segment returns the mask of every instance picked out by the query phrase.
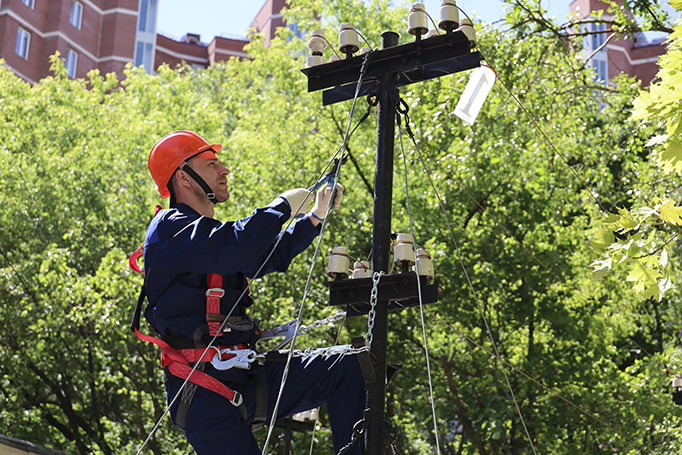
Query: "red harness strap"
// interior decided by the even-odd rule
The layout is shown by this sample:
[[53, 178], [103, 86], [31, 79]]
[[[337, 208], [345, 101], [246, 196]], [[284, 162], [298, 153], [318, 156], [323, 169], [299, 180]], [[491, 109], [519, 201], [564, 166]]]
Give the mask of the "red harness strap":
[[221, 274], [209, 273], [207, 275], [208, 288], [206, 292], [206, 317], [210, 336], [214, 336], [219, 332], [222, 322], [220, 319], [220, 299], [224, 296], [225, 292], [222, 286], [223, 284], [223, 278]]
[[[181, 352], [171, 347], [166, 342], [144, 334], [135, 329], [135, 334], [142, 340], [154, 343], [162, 348], [161, 361], [163, 367], [168, 367], [171, 374], [182, 379], [187, 379], [191, 382], [216, 393], [228, 399], [234, 406], [238, 407], [243, 403], [243, 398], [240, 393], [231, 389], [216, 379], [200, 370], [195, 369], [193, 372], [188, 360]], [[209, 352], [214, 353], [211, 349]]]
[[[167, 367], [172, 375], [182, 379], [187, 379], [191, 382], [216, 393], [226, 398], [236, 407], [240, 407], [244, 401], [240, 393], [231, 389], [216, 379], [200, 370], [193, 369], [190, 363], [210, 361], [216, 353], [211, 349], [205, 355], [202, 349], [186, 349], [176, 350], [162, 340], [141, 333], [138, 329], [139, 325], [133, 328], [135, 333], [141, 340], [154, 343], [162, 348], [161, 358], [162, 366]], [[222, 287], [223, 281], [223, 275], [208, 273], [208, 288], [206, 292], [207, 302], [207, 319], [210, 335], [215, 337], [223, 321], [217, 320], [220, 316], [220, 300], [225, 293]], [[136, 261], [143, 255], [143, 243], [129, 259], [129, 264], [132, 269], [138, 272], [144, 273]], [[161, 210], [161, 206], [157, 204], [154, 216]], [[236, 349], [247, 349], [247, 345], [238, 345]], [[213, 320], [208, 320], [210, 314]], [[221, 348], [216, 348], [219, 353]], [[142, 299], [144, 294], [140, 294]]]

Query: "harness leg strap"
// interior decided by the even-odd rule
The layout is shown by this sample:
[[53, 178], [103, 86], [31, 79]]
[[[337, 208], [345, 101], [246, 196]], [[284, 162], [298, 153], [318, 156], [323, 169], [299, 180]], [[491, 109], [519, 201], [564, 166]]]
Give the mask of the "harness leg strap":
[[269, 400], [269, 394], [266, 371], [264, 366], [261, 366], [255, 378], [255, 395], [256, 393], [254, 413], [251, 427], [252, 433], [262, 428], [266, 424], [267, 419]]
[[[365, 351], [358, 354], [358, 360], [365, 383], [365, 390], [369, 391], [373, 391], [377, 390], [378, 386], [377, 378], [375, 369], [373, 365], [371, 356], [369, 352]], [[365, 346], [364, 339], [363, 337], [353, 337], [351, 341], [352, 347], [359, 348]]]

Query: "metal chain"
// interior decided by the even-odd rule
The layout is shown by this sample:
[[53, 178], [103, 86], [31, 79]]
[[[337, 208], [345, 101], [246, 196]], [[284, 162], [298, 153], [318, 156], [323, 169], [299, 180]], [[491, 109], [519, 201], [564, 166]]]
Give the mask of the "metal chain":
[[370, 408], [365, 409], [364, 418], [355, 423], [352, 434], [350, 442], [340, 449], [337, 455], [341, 455], [348, 451], [355, 443], [361, 435], [365, 433], [368, 427], [369, 422], [369, 418]]
[[303, 351], [298, 350], [294, 350], [291, 357], [317, 357], [319, 356], [324, 357], [336, 355], [341, 355], [341, 356], [358, 354], [369, 350], [367, 346], [356, 348], [351, 345], [340, 345], [336, 346], [317, 348], [309, 348]]
[[391, 455], [397, 455], [402, 454], [397, 442], [397, 433], [391, 422], [385, 419], [381, 423], [381, 428], [385, 438], [388, 442], [391, 450]]
[[299, 331], [299, 335], [303, 335], [310, 329], [315, 329], [342, 319], [346, 317], [346, 312], [338, 312], [328, 317], [320, 320], [315, 321], [309, 325], [304, 325], [300, 326]]
[[371, 307], [368, 316], [368, 329], [367, 333], [365, 337], [365, 343], [368, 348], [370, 347], [373, 340], [373, 331], [376, 312], [375, 311], [376, 304], [378, 296], [378, 286], [381, 276], [385, 275], [384, 271], [374, 272], [372, 278], [373, 282], [373, 286], [371, 292], [370, 303]]

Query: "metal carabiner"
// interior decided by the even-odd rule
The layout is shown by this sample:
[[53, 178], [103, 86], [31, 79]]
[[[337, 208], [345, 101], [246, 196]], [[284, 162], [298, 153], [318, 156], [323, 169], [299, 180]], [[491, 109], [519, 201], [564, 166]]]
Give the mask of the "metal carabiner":
[[[222, 349], [217, 353], [214, 356], [211, 363], [215, 369], [222, 370], [227, 370], [231, 368], [250, 369], [250, 364], [256, 360], [259, 356], [257, 352], [249, 349], [241, 350]], [[225, 353], [234, 355], [234, 357], [225, 360], [221, 360], [222, 354], [226, 354]]]

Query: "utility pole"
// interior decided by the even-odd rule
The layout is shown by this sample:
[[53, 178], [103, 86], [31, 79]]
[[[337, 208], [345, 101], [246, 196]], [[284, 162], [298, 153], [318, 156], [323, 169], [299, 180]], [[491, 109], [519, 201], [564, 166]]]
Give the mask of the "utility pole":
[[[358, 96], [373, 95], [378, 99], [377, 138], [372, 253], [372, 272], [388, 272], [390, 268], [391, 246], [390, 248], [396, 106], [399, 100], [399, 87], [480, 66], [480, 53], [471, 51], [470, 34], [458, 29], [456, 21], [450, 20], [439, 26], [448, 32], [422, 40], [420, 36], [428, 30], [428, 22], [414, 33], [415, 27], [411, 25], [410, 32], [416, 35], [416, 41], [399, 46], [399, 34], [389, 31], [381, 35], [381, 49], [373, 51], [366, 66]], [[363, 368], [367, 389], [367, 406], [370, 410], [365, 441], [367, 454], [384, 455], [384, 440], [382, 425], [384, 419], [387, 369], [388, 311], [419, 305], [419, 294], [414, 271], [381, 277], [378, 289], [371, 348], [373, 369], [367, 374], [367, 368]], [[313, 52], [314, 65], [302, 70], [308, 78], [308, 92], [325, 89], [322, 104], [327, 105], [354, 98], [365, 55], [353, 56], [342, 36], [350, 24], [343, 24], [341, 35], [341, 52], [346, 54], [348, 58], [328, 63], [321, 63], [319, 47], [310, 44], [318, 31], [314, 31], [309, 46]], [[328, 282], [331, 305], [346, 305], [348, 317], [368, 314], [373, 278], [361, 278]], [[428, 285], [422, 276], [422, 303], [431, 303], [437, 301], [438, 285]]]

